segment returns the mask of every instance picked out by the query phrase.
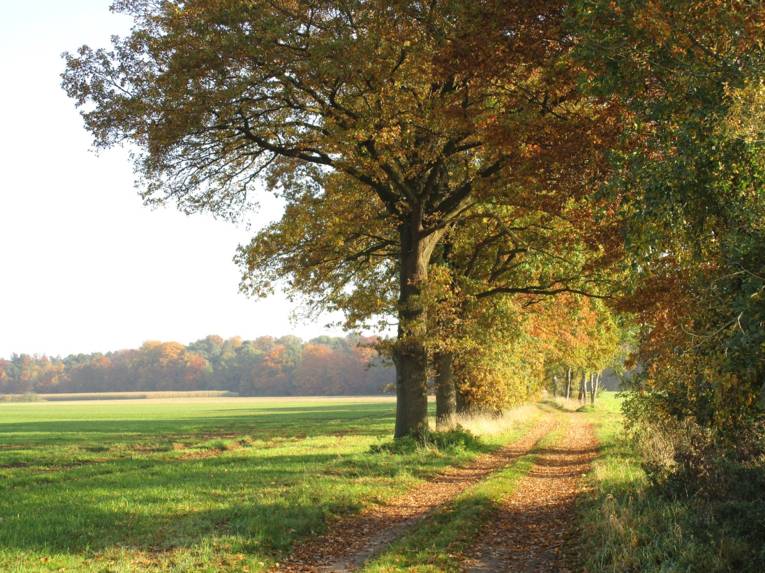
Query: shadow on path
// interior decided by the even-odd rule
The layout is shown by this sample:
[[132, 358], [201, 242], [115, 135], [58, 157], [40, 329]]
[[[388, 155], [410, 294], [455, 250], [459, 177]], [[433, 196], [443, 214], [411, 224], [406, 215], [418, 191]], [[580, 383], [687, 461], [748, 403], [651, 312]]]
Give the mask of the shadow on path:
[[294, 573], [321, 572], [341, 573], [354, 571], [378, 554], [412, 527], [448, 503], [467, 488], [506, 466], [531, 451], [538, 442], [553, 429], [554, 421], [548, 417], [521, 439], [494, 452], [481, 456], [469, 466], [449, 469], [404, 495], [381, 506], [372, 507], [358, 516], [340, 520], [330, 527], [327, 533], [296, 546], [289, 558], [280, 564], [274, 571]]
[[592, 428], [577, 416], [571, 416], [571, 428], [555, 447], [540, 450], [533, 467], [508, 498], [504, 500], [477, 538], [481, 541], [467, 553], [469, 557], [463, 566], [468, 573], [492, 573], [497, 572], [536, 573], [565, 571], [561, 550], [570, 531], [572, 511], [577, 494], [581, 476], [587, 472], [598, 451]]

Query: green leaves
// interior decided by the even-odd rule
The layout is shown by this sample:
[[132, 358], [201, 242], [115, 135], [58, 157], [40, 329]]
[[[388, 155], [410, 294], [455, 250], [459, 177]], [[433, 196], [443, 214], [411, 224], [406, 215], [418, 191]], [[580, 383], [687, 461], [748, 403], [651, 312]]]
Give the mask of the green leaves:
[[622, 196], [623, 213], [628, 223], [628, 244], [634, 263], [631, 293], [623, 307], [638, 313], [643, 330], [640, 358], [647, 370], [640, 388], [652, 392], [652, 411], [680, 421], [691, 418], [730, 456], [753, 456], [750, 438], [763, 442], [754, 421], [760, 412], [756, 403], [765, 366], [761, 346], [764, 334], [762, 304], [754, 294], [762, 288], [765, 265], [762, 248], [765, 208], [762, 129], [757, 123], [761, 113], [761, 86], [765, 72], [765, 52], [762, 41], [765, 16], [759, 3], [696, 2], [688, 0], [638, 0], [617, 2], [577, 2], [575, 16], [583, 40], [576, 49], [592, 71], [587, 80], [589, 88], [600, 95], [617, 99], [622, 107], [625, 127], [611, 191]]

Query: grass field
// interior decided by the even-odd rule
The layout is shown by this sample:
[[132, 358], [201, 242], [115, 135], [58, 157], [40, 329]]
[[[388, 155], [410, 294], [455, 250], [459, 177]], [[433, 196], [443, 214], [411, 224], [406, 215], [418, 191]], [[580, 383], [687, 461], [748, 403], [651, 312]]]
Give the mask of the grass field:
[[0, 570], [11, 572], [55, 571], [258, 571], [277, 561], [294, 540], [320, 531], [327, 520], [397, 494], [449, 464], [462, 463], [526, 430], [532, 418], [483, 439], [481, 447], [436, 452], [419, 449], [370, 453], [370, 446], [386, 442], [392, 432], [394, 405], [390, 399], [318, 399], [264, 400], [236, 398], [117, 402], [0, 404]]
[[0, 402], [25, 402], [48, 401], [73, 401], [96, 400], [126, 400], [196, 398], [218, 398], [239, 396], [238, 394], [227, 391], [125, 391], [123, 392], [88, 392], [66, 393], [40, 393], [18, 394], [0, 394]]

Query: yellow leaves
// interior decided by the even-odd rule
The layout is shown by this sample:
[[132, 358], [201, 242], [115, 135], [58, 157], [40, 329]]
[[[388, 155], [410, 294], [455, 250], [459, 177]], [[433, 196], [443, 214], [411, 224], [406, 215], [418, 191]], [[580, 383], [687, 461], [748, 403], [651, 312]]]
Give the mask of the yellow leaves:
[[542, 150], [541, 146], [533, 143], [531, 144], [522, 145], [520, 149], [520, 153], [521, 157], [527, 158], [532, 158], [539, 154]]
[[726, 85], [725, 92], [731, 103], [724, 122], [718, 127], [723, 134], [734, 137], [739, 137], [749, 143], [763, 143], [765, 139], [765, 79], [750, 81], [744, 86], [740, 88], [732, 88]]
[[401, 136], [401, 127], [397, 125], [395, 126], [386, 127], [379, 131], [376, 137], [376, 141], [382, 144], [391, 146], [397, 143]]

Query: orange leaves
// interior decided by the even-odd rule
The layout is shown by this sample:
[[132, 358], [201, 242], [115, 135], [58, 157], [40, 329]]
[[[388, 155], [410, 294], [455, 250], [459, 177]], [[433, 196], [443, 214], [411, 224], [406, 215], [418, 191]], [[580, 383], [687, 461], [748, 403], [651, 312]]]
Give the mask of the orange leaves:
[[391, 371], [378, 354], [377, 348], [379, 341], [373, 338], [322, 338], [306, 343], [295, 337], [285, 337], [275, 340], [267, 336], [253, 341], [244, 341], [237, 337], [224, 340], [217, 336], [210, 336], [187, 346], [174, 342], [147, 341], [140, 349], [119, 351], [106, 354], [76, 355], [61, 359], [26, 355], [13, 356], [11, 360], [0, 359], [0, 393], [51, 392], [86, 392], [174, 390], [226, 390], [250, 395], [337, 394], [378, 394], [393, 380]]

